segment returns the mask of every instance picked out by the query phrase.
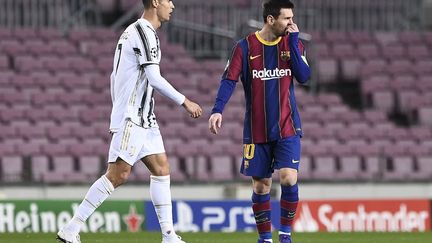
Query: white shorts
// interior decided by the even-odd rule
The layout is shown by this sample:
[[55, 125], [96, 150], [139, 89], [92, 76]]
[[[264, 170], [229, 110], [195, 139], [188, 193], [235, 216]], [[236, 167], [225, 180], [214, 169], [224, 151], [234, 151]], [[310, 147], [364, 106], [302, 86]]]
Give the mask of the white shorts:
[[126, 162], [132, 166], [138, 161], [143, 158], [149, 155], [156, 154], [165, 153], [165, 151], [161, 134], [159, 128], [144, 128], [137, 125], [129, 120], [125, 120], [124, 124], [118, 131], [113, 134], [112, 140], [110, 146], [108, 158], [108, 162], [115, 162], [117, 159], [119, 157]]

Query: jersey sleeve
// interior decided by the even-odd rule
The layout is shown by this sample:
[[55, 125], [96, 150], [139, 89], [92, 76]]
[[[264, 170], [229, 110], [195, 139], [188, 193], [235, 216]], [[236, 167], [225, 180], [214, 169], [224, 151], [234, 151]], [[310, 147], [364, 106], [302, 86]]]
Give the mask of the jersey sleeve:
[[146, 26], [143, 26], [139, 24], [135, 25], [136, 30], [136, 34], [135, 43], [133, 43], [133, 47], [138, 59], [140, 65], [159, 64], [160, 62], [160, 48], [159, 44], [157, 40], [156, 34], [153, 30]]
[[242, 72], [243, 60], [243, 56], [242, 49], [239, 42], [234, 47], [232, 51], [232, 53], [230, 59], [229, 59], [223, 75], [221, 80], [227, 80], [238, 81], [241, 73]]
[[299, 41], [298, 46], [302, 60], [308, 65], [309, 65], [307, 61], [306, 55], [306, 51], [305, 46], [302, 41]]

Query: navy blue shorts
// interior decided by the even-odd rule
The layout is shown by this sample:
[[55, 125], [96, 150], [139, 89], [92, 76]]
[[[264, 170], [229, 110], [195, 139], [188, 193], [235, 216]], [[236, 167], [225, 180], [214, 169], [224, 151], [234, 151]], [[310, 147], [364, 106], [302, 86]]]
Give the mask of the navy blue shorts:
[[301, 148], [300, 141], [300, 136], [296, 135], [268, 143], [252, 144], [244, 144], [243, 157], [240, 172], [247, 176], [252, 176], [262, 178], [270, 178], [275, 169], [290, 168], [298, 170], [300, 161]]

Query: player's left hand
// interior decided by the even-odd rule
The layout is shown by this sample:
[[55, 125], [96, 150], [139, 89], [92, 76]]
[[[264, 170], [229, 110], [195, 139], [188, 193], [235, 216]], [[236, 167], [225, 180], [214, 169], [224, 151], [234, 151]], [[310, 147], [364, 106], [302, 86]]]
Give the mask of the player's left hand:
[[299, 32], [299, 28], [298, 27], [295, 23], [290, 23], [292, 24], [288, 24], [287, 33], [294, 33]]
[[221, 128], [222, 122], [222, 114], [220, 113], [213, 113], [209, 119], [209, 130], [214, 134], [218, 134], [218, 129]]
[[202, 109], [197, 103], [193, 102], [186, 98], [183, 104], [181, 105], [185, 108], [192, 118], [199, 118], [202, 114]]

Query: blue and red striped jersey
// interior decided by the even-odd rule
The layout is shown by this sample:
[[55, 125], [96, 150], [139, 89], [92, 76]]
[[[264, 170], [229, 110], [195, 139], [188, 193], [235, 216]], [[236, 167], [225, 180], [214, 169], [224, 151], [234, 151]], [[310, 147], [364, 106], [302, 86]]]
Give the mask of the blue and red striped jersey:
[[[243, 138], [245, 144], [256, 143], [266, 143], [298, 134], [302, 135], [301, 123], [295, 100], [293, 77], [290, 59], [289, 39], [288, 36], [279, 37], [276, 41], [271, 42], [265, 41], [256, 31], [238, 42], [233, 49], [232, 54], [222, 78], [223, 79], [235, 81], [241, 80], [243, 85], [246, 103]], [[298, 47], [302, 56], [304, 52], [304, 45], [299, 41]]]

